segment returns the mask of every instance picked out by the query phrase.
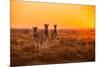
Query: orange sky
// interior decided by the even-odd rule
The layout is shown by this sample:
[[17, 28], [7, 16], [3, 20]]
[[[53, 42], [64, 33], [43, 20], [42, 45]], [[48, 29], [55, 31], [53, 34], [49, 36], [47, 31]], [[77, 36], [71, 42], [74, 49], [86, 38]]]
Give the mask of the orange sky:
[[64, 4], [48, 3], [44, 3], [34, 2], [30, 2], [16, 1], [12, 0], [11, 3], [11, 28], [31, 28], [33, 26], [38, 26], [40, 28], [44, 28], [43, 24], [44, 25], [46, 23], [50, 25], [49, 28], [53, 28], [53, 24], [57, 24], [58, 26], [58, 28], [75, 28], [73, 29], [78, 28], [94, 28], [95, 24], [95, 6], [91, 5], [80, 5], [68, 4]]

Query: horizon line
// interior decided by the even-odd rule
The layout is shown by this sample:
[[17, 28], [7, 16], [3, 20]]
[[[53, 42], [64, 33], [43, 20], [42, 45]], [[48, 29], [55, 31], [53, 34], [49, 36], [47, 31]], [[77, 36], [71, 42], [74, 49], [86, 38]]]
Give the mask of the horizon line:
[[[95, 27], [93, 28], [56, 28], [59, 29], [95, 29]], [[9, 28], [12, 29], [33, 29], [31, 28]], [[50, 30], [55, 28], [48, 28]], [[40, 29], [45, 29], [43, 28], [37, 28]]]

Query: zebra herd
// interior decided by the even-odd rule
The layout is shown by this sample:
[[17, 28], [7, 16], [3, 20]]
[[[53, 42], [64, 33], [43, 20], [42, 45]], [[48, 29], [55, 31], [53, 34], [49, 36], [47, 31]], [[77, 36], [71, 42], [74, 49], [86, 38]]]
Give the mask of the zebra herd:
[[33, 40], [35, 47], [36, 49], [37, 47], [37, 49], [45, 43], [48, 42], [53, 43], [53, 42], [57, 37], [57, 25], [55, 23], [54, 28], [53, 30], [48, 30], [48, 28], [49, 24], [44, 24], [44, 30], [38, 30], [38, 27], [32, 27], [33, 33]]

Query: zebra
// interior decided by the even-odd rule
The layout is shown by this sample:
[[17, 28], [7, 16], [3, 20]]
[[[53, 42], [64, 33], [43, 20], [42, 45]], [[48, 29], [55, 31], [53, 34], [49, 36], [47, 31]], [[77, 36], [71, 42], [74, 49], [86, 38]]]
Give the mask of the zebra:
[[48, 29], [49, 24], [44, 24], [44, 31], [45, 41], [49, 38], [49, 34]]
[[38, 33], [37, 35], [38, 32], [37, 31], [38, 27], [32, 27], [33, 37], [33, 41], [35, 48], [38, 48], [39, 45], [38, 44], [39, 40], [38, 42]]
[[38, 30], [37, 31], [38, 27], [32, 27], [33, 31], [33, 35], [35, 47], [38, 49], [39, 47], [43, 45], [43, 43], [47, 41], [48, 35], [48, 29], [47, 24], [44, 30]]
[[57, 30], [57, 26], [58, 25], [54, 24], [54, 30], [51, 30], [51, 41], [53, 44], [53, 41], [57, 39], [57, 34], [58, 36]]

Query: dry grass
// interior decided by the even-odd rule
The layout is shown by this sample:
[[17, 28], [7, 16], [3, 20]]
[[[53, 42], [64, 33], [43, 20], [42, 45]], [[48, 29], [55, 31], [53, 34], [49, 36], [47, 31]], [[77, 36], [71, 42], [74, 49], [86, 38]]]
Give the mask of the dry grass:
[[50, 64], [63, 63], [80, 62], [95, 61], [95, 34], [94, 30], [70, 30], [72, 29], [68, 30], [58, 30], [59, 38], [59, 39], [54, 41], [54, 43], [47, 42], [42, 45], [42, 47], [37, 50], [34, 47], [32, 32], [32, 30], [30, 29], [11, 29], [11, 64], [12, 66], [25, 65], [29, 65], [46, 64]]

